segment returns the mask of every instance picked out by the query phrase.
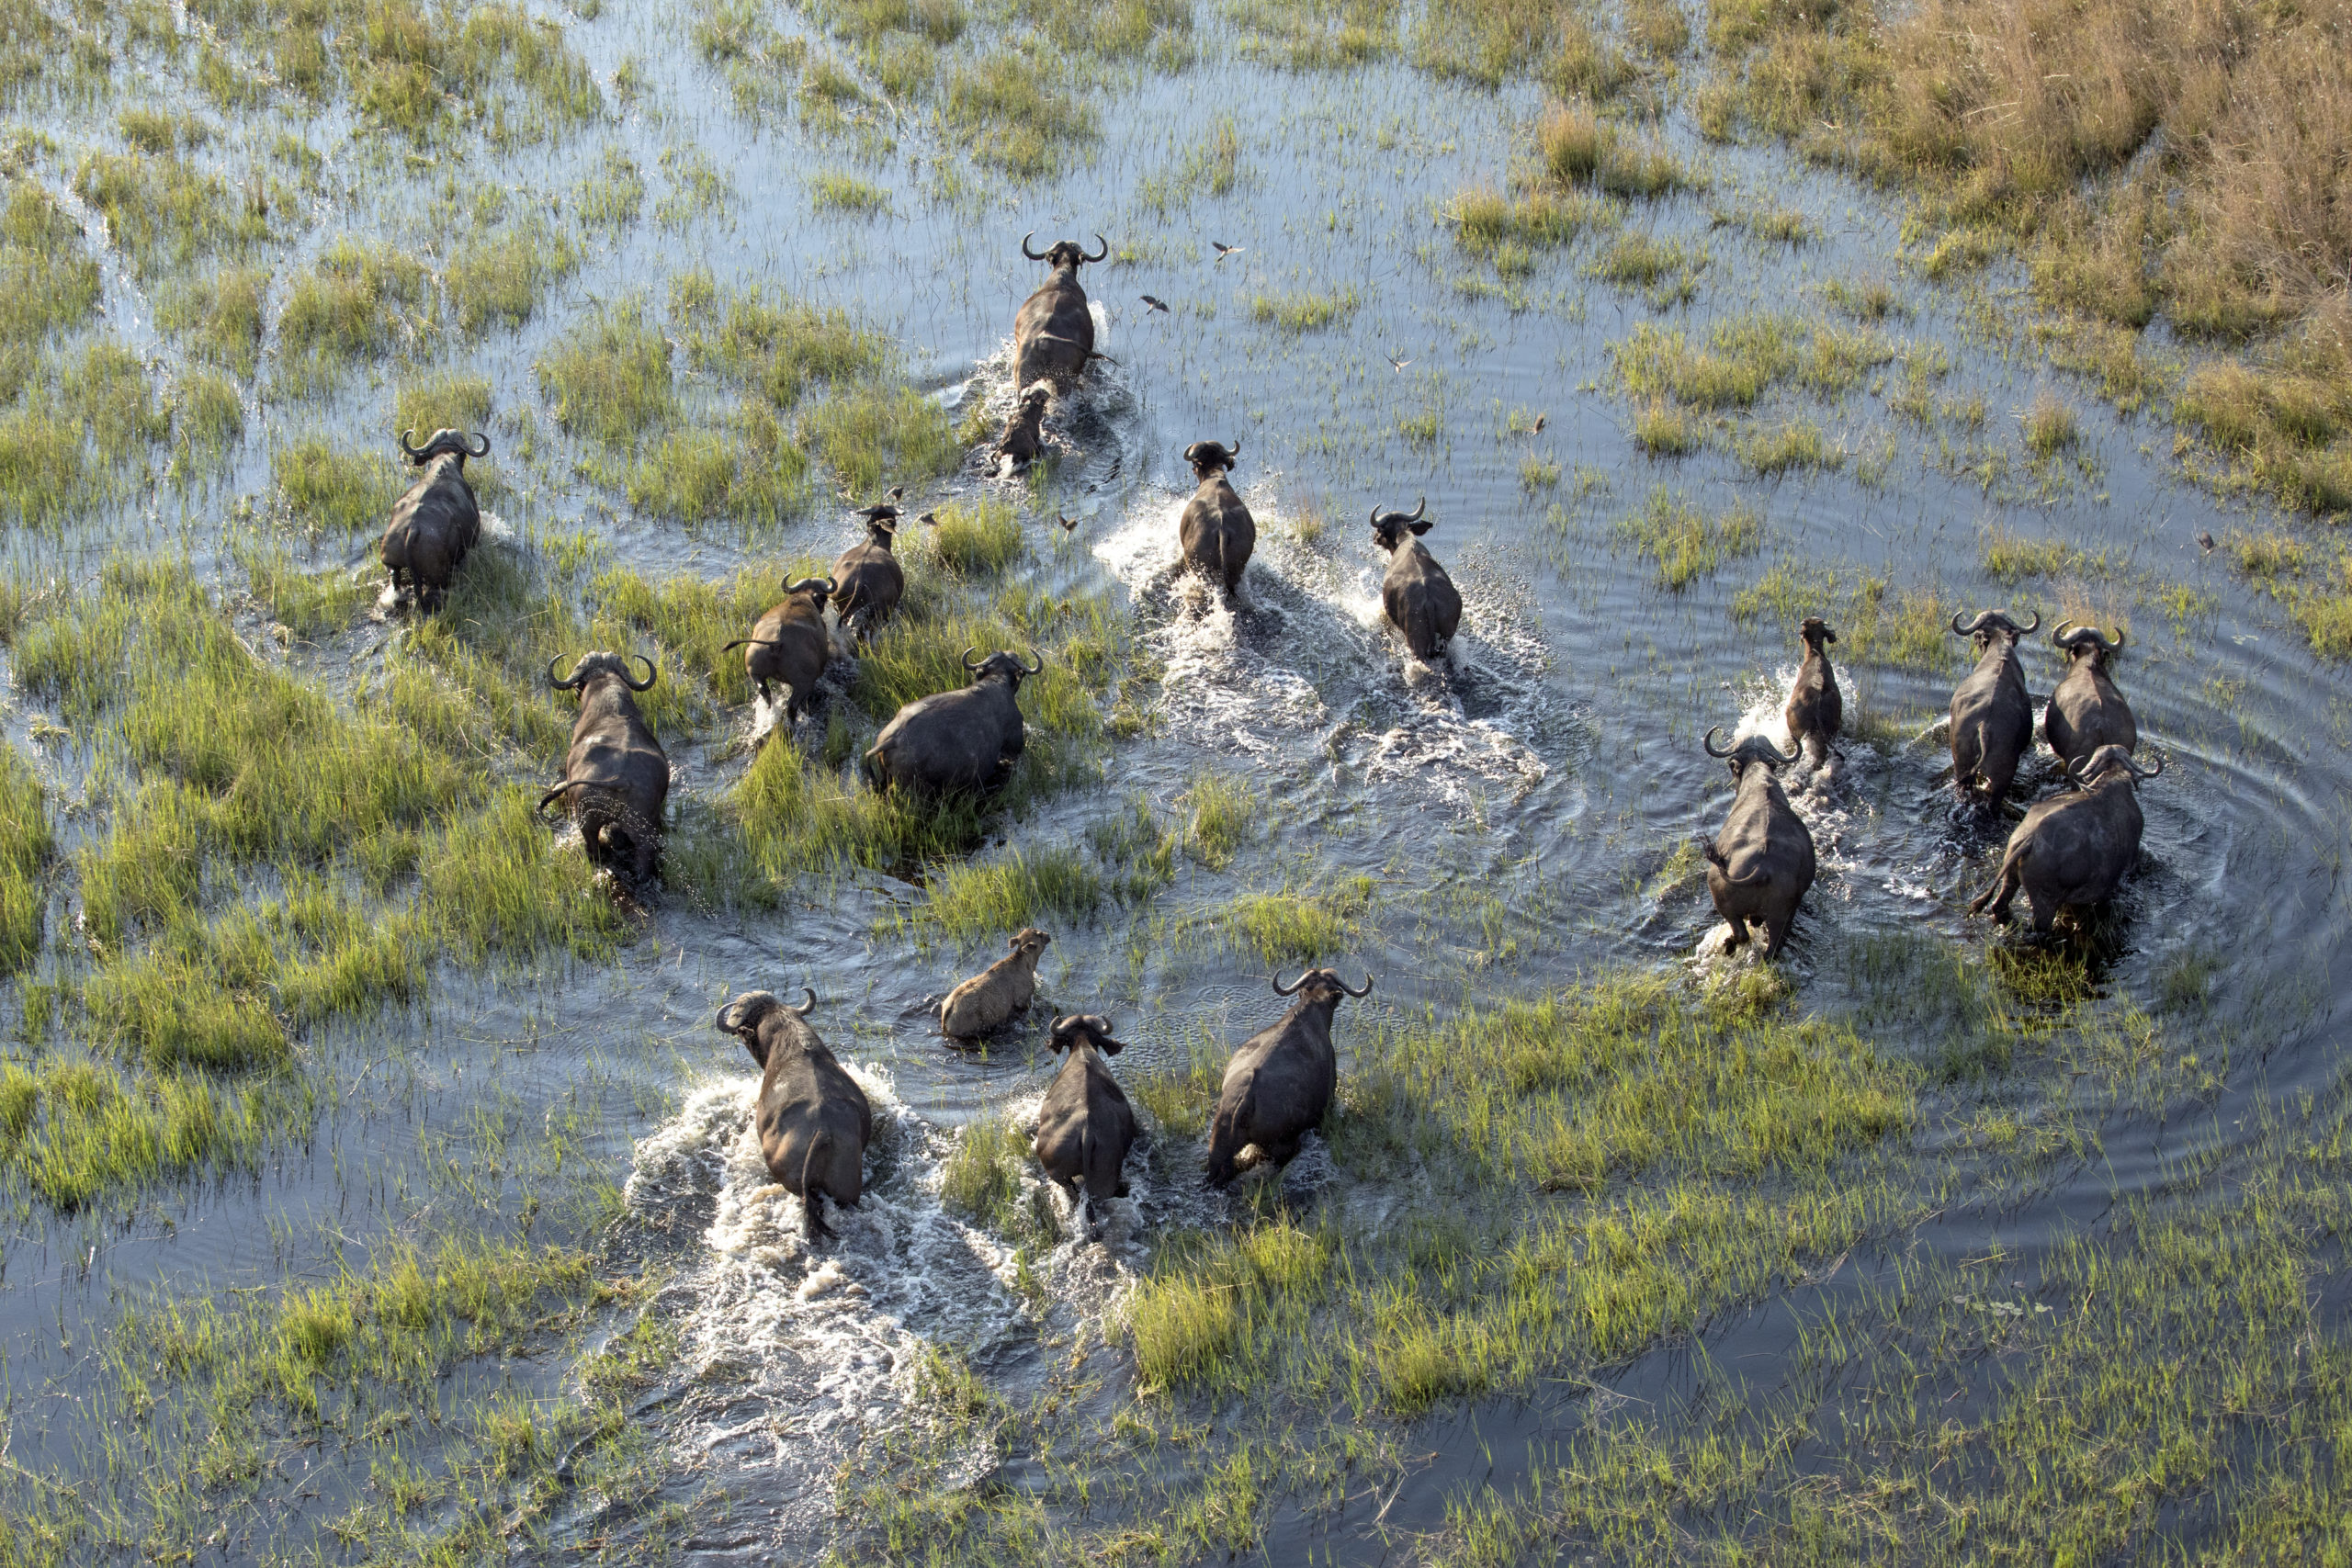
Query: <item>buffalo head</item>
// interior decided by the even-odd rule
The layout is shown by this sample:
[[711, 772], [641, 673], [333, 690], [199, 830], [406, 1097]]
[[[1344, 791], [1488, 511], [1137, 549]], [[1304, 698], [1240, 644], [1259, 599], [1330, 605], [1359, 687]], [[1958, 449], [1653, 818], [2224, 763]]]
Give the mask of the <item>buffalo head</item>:
[[1240, 448], [1238, 442], [1228, 447], [1215, 441], [1198, 441], [1186, 447], [1183, 456], [1197, 479], [1205, 479], [1222, 470], [1229, 470], [1235, 466]]
[[805, 1002], [799, 1007], [790, 1007], [772, 993], [762, 991], [745, 993], [737, 997], [720, 1010], [714, 1023], [718, 1030], [749, 1041], [755, 1036], [761, 1021], [771, 1012], [784, 1010], [805, 1019], [812, 1011], [818, 998], [812, 987], [804, 987]]
[[2039, 612], [2034, 612], [2030, 623], [2021, 626], [2002, 611], [1987, 610], [1981, 613], [1971, 622], [1963, 626], [1961, 614], [1956, 612], [1950, 626], [1953, 634], [1972, 637], [1980, 649], [1988, 645], [1996, 634], [2006, 633], [2013, 638], [2021, 637], [2038, 629], [2040, 623]]
[[1001, 678], [1011, 689], [1016, 691], [1022, 680], [1037, 674], [1043, 668], [1042, 656], [1033, 652], [1033, 663], [1025, 666], [1012, 653], [1001, 651], [989, 655], [985, 660], [975, 660], [976, 649], [967, 649], [962, 657], [963, 667], [971, 673], [975, 686], [994, 678]]
[[1372, 510], [1371, 524], [1375, 544], [1385, 552], [1392, 554], [1407, 542], [1408, 534], [1416, 536], [1425, 535], [1434, 525], [1425, 518], [1426, 502], [1422, 497], [1412, 513], [1394, 512], [1384, 513], [1376, 507]]
[[1285, 997], [1301, 994], [1310, 1002], [1335, 1002], [1341, 996], [1359, 998], [1369, 994], [1374, 985], [1374, 977], [1369, 972], [1361, 989], [1348, 987], [1336, 970], [1317, 967], [1306, 969], [1288, 988], [1281, 984], [1278, 975], [1269, 977], [1275, 995]]
[[1025, 236], [1021, 245], [1024, 256], [1034, 261], [1044, 261], [1056, 269], [1069, 268], [1074, 271], [1080, 265], [1099, 263], [1106, 258], [1108, 252], [1107, 242], [1101, 234], [1097, 234], [1098, 251], [1090, 256], [1077, 243], [1066, 240], [1057, 242], [1046, 252], [1038, 252], [1033, 249], [1030, 243], [1034, 236], [1033, 231]]
[[820, 610], [837, 590], [837, 584], [830, 576], [792, 581], [787, 579], [782, 583], [782, 592], [786, 599], [806, 595]]
[[2073, 626], [2071, 622], [2063, 621], [2053, 633], [2053, 645], [2067, 653], [2071, 661], [2088, 658], [2102, 668], [2112, 655], [2121, 650], [2127, 639], [2124, 629], [2119, 626], [2111, 641], [2094, 626]]
[[400, 445], [414, 465], [422, 466], [436, 457], [447, 454], [458, 456], [460, 468], [466, 457], [481, 458], [487, 456], [491, 447], [486, 435], [477, 433], [469, 443], [464, 434], [455, 429], [438, 429], [421, 447], [413, 444], [413, 431], [404, 432], [400, 437]]
[[[548, 677], [550, 686], [558, 690], [579, 690], [593, 677], [602, 674], [614, 675], [633, 692], [645, 692], [655, 683], [659, 672], [650, 660], [640, 654], [625, 657], [613, 652], [600, 650], [582, 655], [569, 678], [559, 678], [554, 671], [560, 662], [560, 656], [550, 661]], [[629, 657], [644, 662], [649, 671], [642, 682], [632, 680], [628, 670]]]
[[1797, 761], [1796, 757], [1783, 753], [1761, 736], [1750, 736], [1730, 748], [1718, 750], [1714, 743], [1718, 727], [1710, 729], [1702, 744], [1709, 756], [1729, 760], [1730, 772], [1737, 778], [1750, 763], [1761, 763], [1769, 767], [1788, 765]]
[[1838, 640], [1837, 633], [1818, 616], [1808, 616], [1803, 622], [1800, 628], [1801, 639], [1809, 649], [1816, 649], [1825, 644], [1834, 644]]
[[1115, 1055], [1125, 1048], [1124, 1043], [1113, 1037], [1113, 1026], [1107, 1019], [1100, 1015], [1069, 1015], [1057, 1018], [1052, 1022], [1048, 1048], [1053, 1051], [1076, 1050], [1081, 1043], [1091, 1043], [1104, 1055]]
[[2132, 751], [2120, 745], [2107, 743], [2084, 757], [2078, 757], [2066, 772], [2066, 780], [2075, 787], [2086, 789], [2103, 777], [2116, 773], [2128, 774], [2135, 784], [2158, 777], [2164, 770], [2162, 757], [2152, 754], [2153, 767], [2143, 770], [2137, 766]]

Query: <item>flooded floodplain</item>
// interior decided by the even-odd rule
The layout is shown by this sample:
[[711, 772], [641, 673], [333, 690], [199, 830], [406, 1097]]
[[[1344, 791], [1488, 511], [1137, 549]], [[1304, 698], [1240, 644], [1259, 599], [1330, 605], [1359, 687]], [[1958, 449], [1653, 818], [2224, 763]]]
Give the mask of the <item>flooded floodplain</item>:
[[[2339, 1258], [2352, 1120], [2333, 1031], [2352, 919], [2339, 886], [2352, 750], [2337, 468], [2352, 462], [2352, 395], [2169, 294], [2133, 321], [2052, 307], [2113, 236], [2040, 251], [1828, 152], [1767, 89], [1809, 43], [1770, 7], [913, 0], [16, 3], [7, 10], [0, 321], [0, 1562], [1541, 1562], [2317, 1560], [2351, 1517], [2352, 1353]], [[1968, 915], [2017, 818], [1957, 799], [1944, 714], [1973, 656], [1954, 615], [2041, 615], [2020, 655], [2039, 718], [2064, 617], [2125, 634], [2114, 670], [2151, 754], [2142, 855], [2110, 907], [2047, 942]], [[1782, 773], [1820, 867], [1782, 955], [1725, 953], [1701, 852], [1733, 795], [1709, 730], [1778, 743], [1806, 615], [1835, 626], [1845, 739]], [[712, 1020], [733, 996], [801, 989], [875, 1114], [863, 1201], [812, 1244], [752, 1130], [759, 1067]], [[661, 878], [618, 886], [533, 805], [561, 775], [575, 705], [547, 673], [597, 648], [654, 661], [641, 706], [673, 764]], [[1338, 1006], [1339, 1103], [1291, 1164], [1212, 1190], [1201, 1167], [1224, 1061], [1310, 964], [1374, 988]], [[991, 798], [932, 807], [871, 791], [858, 761], [902, 703], [964, 684], [965, 650], [1035, 652], [1022, 761]], [[898, 486], [906, 603], [789, 716], [729, 649], [792, 580], [822, 573]], [[1081, 1213], [1030, 1157], [1057, 1014], [1105, 1014], [1141, 1130], [1122, 1196]], [[408, 472], [396, 435], [479, 430], [482, 536], [432, 615], [389, 592], [378, 545]], [[1046, 275], [1023, 241], [1108, 245], [1082, 273], [1103, 359], [1049, 405], [1040, 461], [1011, 474], [991, 449], [1013, 408], [1012, 314]], [[1425, 664], [1385, 626], [1369, 513], [1422, 503], [1464, 609], [1449, 657]], [[1176, 529], [1198, 440], [1234, 444], [1257, 549], [1231, 602], [1183, 570]], [[1027, 925], [1050, 932], [1032, 1009], [978, 1049], [941, 1039], [937, 1005]], [[2065, 787], [2037, 746], [2018, 804]]]

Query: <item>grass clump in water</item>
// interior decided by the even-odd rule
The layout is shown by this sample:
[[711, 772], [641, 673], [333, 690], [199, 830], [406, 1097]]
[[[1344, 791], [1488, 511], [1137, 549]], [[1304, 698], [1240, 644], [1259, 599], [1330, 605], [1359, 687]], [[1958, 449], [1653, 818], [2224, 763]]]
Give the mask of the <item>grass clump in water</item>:
[[985, 497], [972, 502], [952, 502], [936, 510], [937, 523], [910, 540], [910, 558], [933, 560], [957, 578], [967, 580], [996, 577], [1024, 553], [1024, 543], [1016, 511], [1008, 502]]
[[1703, 438], [1699, 421], [1684, 410], [1662, 399], [1652, 400], [1635, 412], [1633, 428], [1634, 440], [1651, 457], [1684, 457], [1699, 449]]
[[942, 1172], [941, 1202], [945, 1208], [1023, 1246], [1044, 1248], [1058, 1238], [1059, 1230], [1042, 1184], [1030, 1178], [1035, 1167], [1027, 1134], [1009, 1116], [982, 1114], [961, 1128]]
[[851, 385], [882, 378], [893, 363], [888, 338], [863, 327], [839, 308], [820, 309], [754, 288], [720, 295], [707, 274], [689, 273], [673, 280], [673, 312], [690, 324], [684, 339], [686, 355], [695, 367], [714, 370], [734, 385], [759, 393], [778, 409], [791, 409], [814, 384]]
[[271, 478], [294, 523], [315, 535], [341, 535], [381, 528], [402, 486], [391, 458], [336, 447], [324, 435], [309, 435], [273, 448], [270, 456]]
[[568, 276], [579, 265], [580, 252], [571, 238], [537, 220], [526, 220], [464, 241], [450, 256], [445, 278], [447, 296], [460, 330], [472, 335], [492, 326], [518, 326], [531, 319], [548, 288]]
[[2040, 393], [2020, 417], [2027, 449], [2037, 460], [2049, 460], [2072, 448], [2079, 439], [2078, 423], [2072, 408], [2046, 390]]
[[1261, 293], [1253, 298], [1251, 310], [1253, 319], [1293, 335], [1327, 329], [1352, 316], [1362, 302], [1356, 289], [1351, 286], [1331, 293], [1303, 292], [1268, 296]]
[[35, 348], [52, 335], [80, 326], [96, 308], [101, 285], [97, 263], [87, 253], [78, 228], [47, 192], [32, 180], [18, 177], [8, 180], [6, 211], [0, 213], [0, 346], [17, 349]]
[[1235, 0], [1229, 13], [1241, 34], [1239, 51], [1246, 58], [1267, 60], [1291, 70], [1348, 69], [1390, 56], [1397, 51], [1398, 0], [1342, 0], [1336, 6], [1310, 5], [1305, 0]]
[[1642, 513], [1621, 521], [1617, 529], [1640, 557], [1655, 562], [1658, 585], [1675, 592], [1735, 558], [1754, 554], [1762, 546], [1762, 515], [1743, 503], [1736, 503], [1715, 516], [1702, 512], [1680, 492], [1661, 486], [1653, 490]]
[[540, 385], [552, 400], [557, 420], [568, 432], [589, 436], [616, 449], [632, 449], [647, 433], [665, 426], [676, 414], [670, 343], [637, 303], [626, 302], [605, 307], [586, 319], [542, 355], [536, 366]]
[[316, 386], [330, 385], [345, 366], [356, 359], [380, 357], [406, 334], [401, 328], [427, 300], [424, 269], [413, 259], [378, 245], [364, 246], [345, 238], [328, 249], [314, 267], [294, 278], [280, 316], [281, 355], [278, 375], [285, 387], [297, 393]]
[[110, 234], [144, 277], [182, 267], [206, 253], [242, 248], [267, 237], [267, 226], [261, 213], [240, 204], [218, 177], [198, 170], [175, 155], [90, 152], [74, 173], [74, 193], [107, 219]]
[[40, 949], [47, 897], [42, 874], [56, 849], [44, 788], [21, 752], [13, 744], [0, 745], [0, 976], [14, 976], [28, 966]]
[[1616, 286], [1645, 290], [1653, 308], [1663, 310], [1695, 298], [1699, 277], [1712, 260], [1704, 247], [1686, 246], [1677, 240], [1661, 242], [1647, 234], [1628, 233], [1619, 235], [1589, 269], [1590, 276]]
[[999, 51], [950, 70], [942, 110], [947, 125], [972, 141], [975, 160], [1020, 179], [1036, 179], [1060, 172], [1073, 153], [1096, 141], [1100, 129], [1095, 110], [1057, 84], [1038, 61]]
[[1778, 477], [1796, 469], [1834, 469], [1843, 465], [1845, 453], [1830, 442], [1818, 424], [1809, 420], [1792, 420], [1771, 426], [1756, 428], [1737, 440], [1735, 447], [1743, 464], [1760, 476]]
[[814, 449], [842, 489], [851, 493], [872, 494], [890, 483], [915, 482], [952, 472], [962, 455], [948, 413], [935, 401], [909, 386], [870, 382], [836, 390], [803, 413], [799, 425], [800, 439]]
[[1101, 905], [1106, 891], [1102, 877], [1085, 855], [1068, 846], [1046, 846], [1032, 852], [1015, 851], [1001, 859], [980, 863], [946, 863], [933, 872], [917, 918], [922, 927], [954, 942], [968, 943], [1047, 920], [1073, 922], [1090, 918]]
[[1511, 246], [1527, 252], [1566, 246], [1584, 233], [1614, 226], [1621, 220], [1617, 207], [1592, 196], [1538, 189], [1511, 194], [1487, 188], [1466, 192], [1456, 198], [1452, 210], [1458, 243], [1470, 254], [1499, 260]]
[[889, 211], [890, 202], [887, 189], [851, 175], [822, 173], [811, 177], [809, 184], [811, 204], [816, 210], [845, 213], [869, 219]]
[[1308, 894], [1289, 890], [1243, 895], [1212, 918], [1227, 942], [1255, 954], [1269, 964], [1329, 962], [1352, 948], [1373, 902], [1376, 884], [1368, 876], [1343, 877], [1325, 892]]
[[189, 347], [204, 358], [249, 379], [255, 372], [263, 330], [263, 302], [270, 276], [265, 269], [229, 267], [206, 279], [175, 285], [159, 293], [156, 321], [166, 330], [183, 335]]

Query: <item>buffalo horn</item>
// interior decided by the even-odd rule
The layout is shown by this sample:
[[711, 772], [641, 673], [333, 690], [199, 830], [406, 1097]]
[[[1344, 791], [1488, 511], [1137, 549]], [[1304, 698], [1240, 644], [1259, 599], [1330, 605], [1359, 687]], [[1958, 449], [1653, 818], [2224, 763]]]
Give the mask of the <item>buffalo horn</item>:
[[1107, 257], [1108, 251], [1107, 241], [1099, 231], [1096, 236], [1098, 241], [1098, 252], [1092, 255], [1083, 257], [1088, 263], [1100, 263]]
[[1274, 993], [1279, 996], [1288, 997], [1295, 993], [1303, 986], [1305, 979], [1315, 971], [1311, 968], [1303, 971], [1297, 981], [1286, 988], [1280, 983], [1278, 972], [1270, 977]]
[[1733, 754], [1730, 749], [1718, 750], [1713, 740], [1720, 727], [1712, 727], [1702, 743], [1709, 756], [1718, 758], [1726, 758]]
[[561, 690], [576, 689], [581, 682], [580, 678], [560, 679], [556, 673], [556, 666], [561, 662], [560, 654], [550, 660], [548, 676], [550, 686], [555, 689]]
[[1785, 754], [1770, 742], [1759, 738], [1754, 738], [1756, 744], [1768, 753], [1774, 764], [1784, 766], [1793, 763], [1797, 759], [1794, 754]]
[[817, 1004], [817, 994], [812, 987], [804, 985], [805, 1002], [799, 1007], [785, 1009], [804, 1019], [810, 1014]]
[[1033, 664], [1023, 672], [1027, 676], [1033, 677], [1041, 671], [1043, 667], [1043, 656], [1033, 648], [1032, 652]]
[[1971, 636], [1981, 630], [1996, 612], [1986, 611], [1981, 613], [1968, 625], [1964, 626], [1961, 624], [1962, 614], [1956, 611], [1952, 618], [1951, 629], [1955, 635]]
[[2162, 756], [2153, 751], [2149, 754], [2155, 765], [2143, 772], [2128, 755], [2125, 760], [2125, 766], [2136, 782], [2156, 778], [2165, 769]]
[[1048, 253], [1039, 253], [1031, 248], [1030, 241], [1034, 238], [1034, 231], [1025, 235], [1022, 243], [1022, 249], [1025, 257], [1032, 260], [1046, 260]]
[[412, 444], [413, 430], [401, 433], [398, 439], [404, 452], [413, 460], [420, 460], [425, 456], [425, 449]]
[[1341, 991], [1350, 998], [1360, 998], [1369, 994], [1374, 987], [1374, 976], [1367, 969], [1367, 976], [1362, 989], [1349, 988], [1342, 980], [1334, 977]]
[[647, 664], [648, 673], [642, 682], [632, 681], [628, 678], [625, 665], [620, 676], [632, 692], [642, 692], [650, 688], [658, 678], [658, 671], [651, 659], [641, 654], [629, 656]]
[[1238, 459], [1241, 448], [1238, 441], [1224, 448], [1227, 460], [1227, 466], [1230, 468], [1234, 459]]
[[828, 596], [835, 591], [835, 585], [831, 578], [817, 578], [811, 577], [788, 584], [784, 592], [789, 596], [812, 588], [820, 589], [823, 593]]
[[977, 649], [967, 648], [962, 655], [962, 666], [967, 672], [977, 670], [979, 666], [975, 661], [974, 658]]
[[1426, 513], [1426, 496], [1418, 498], [1416, 511], [1408, 521], [1419, 521]]
[[468, 456], [477, 459], [486, 457], [490, 450], [490, 443], [485, 433], [476, 432], [473, 440], [475, 444], [468, 448]]
[[1376, 528], [1380, 522], [1383, 514], [1380, 507], [1375, 502], [1370, 510], [1370, 525]]

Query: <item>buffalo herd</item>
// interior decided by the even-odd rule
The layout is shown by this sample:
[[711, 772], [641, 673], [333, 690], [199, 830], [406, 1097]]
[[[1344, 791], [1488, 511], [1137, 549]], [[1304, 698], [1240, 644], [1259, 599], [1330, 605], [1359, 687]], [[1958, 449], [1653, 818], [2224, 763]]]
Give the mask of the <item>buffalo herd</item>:
[[[2108, 901], [2137, 861], [2143, 823], [2135, 790], [2164, 770], [2137, 764], [2137, 725], [2109, 671], [2125, 636], [2063, 623], [2052, 637], [2069, 667], [2043, 711], [2042, 735], [2062, 767], [2060, 792], [2030, 807], [2008, 838], [1995, 881], [1969, 908], [2002, 922], [2022, 891], [2037, 931]], [[1729, 765], [1736, 794], [1721, 829], [1702, 844], [1708, 889], [1735, 951], [1760, 929], [1764, 961], [1778, 957], [1816, 873], [1815, 845], [1778, 776], [1804, 757], [1823, 767], [1843, 727], [1843, 701], [1828, 651], [1838, 634], [1817, 616], [1801, 624], [1802, 660], [1783, 714], [1791, 751], [1754, 735], [1720, 749], [1711, 729], [1703, 749]], [[822, 1204], [857, 1205], [874, 1117], [865, 1094], [810, 1025], [815, 991], [797, 1009], [763, 991], [739, 996], [718, 1014], [717, 1028], [740, 1039], [763, 1073], [753, 1122], [774, 1183], [801, 1199], [808, 1236], [829, 1235]], [[593, 863], [639, 886], [657, 873], [671, 764], [635, 701], [658, 679], [651, 661], [592, 650], [549, 684], [578, 694], [578, 713], [561, 778], [539, 801], [569, 814]], [[1339, 1083], [1331, 1025], [1339, 1000], [1369, 994], [1315, 966], [1275, 993], [1295, 999], [1286, 1013], [1233, 1052], [1210, 1125], [1205, 1175], [1214, 1187], [1230, 1183], [1253, 1147], [1261, 1165], [1279, 1169], [1328, 1114]], [[1043, 657], [966, 650], [967, 684], [904, 704], [861, 760], [870, 786], [928, 800], [989, 790], [1003, 782], [1024, 750], [1020, 684], [1043, 670]], [[807, 712], [836, 649], [823, 611], [853, 644], [869, 640], [899, 606], [907, 583], [896, 552], [896, 491], [861, 513], [865, 536], [842, 552], [827, 577], [793, 580], [736, 647], [763, 704], [782, 689], [786, 723]], [[1081, 1207], [1127, 1191], [1123, 1165], [1138, 1134], [1136, 1116], [1107, 1062], [1124, 1048], [1103, 1016], [1078, 1013], [1051, 1021], [1049, 1048], [1067, 1056], [1044, 1096], [1032, 1146], [1042, 1169]], [[1044, 413], [1101, 355], [1080, 269], [1108, 257], [1065, 240], [1036, 252], [1027, 236], [1021, 249], [1050, 275], [1018, 310], [1012, 340], [1014, 408], [993, 451], [1016, 468], [1044, 453]], [[2032, 706], [2017, 650], [2041, 625], [1988, 609], [1950, 631], [1971, 639], [1978, 661], [1951, 698], [1951, 781], [1965, 802], [2000, 808], [2033, 745]], [[443, 428], [420, 446], [400, 439], [416, 477], [393, 507], [380, 549], [394, 593], [413, 591], [422, 613], [438, 609], [481, 529], [465, 464], [488, 455], [488, 437]], [[1424, 499], [1409, 513], [1372, 509], [1373, 543], [1387, 558], [1380, 592], [1386, 619], [1416, 660], [1447, 657], [1461, 625], [1462, 596], [1421, 539], [1432, 528]], [[1257, 541], [1255, 519], [1230, 482], [1241, 446], [1202, 439], [1182, 453], [1196, 482], [1177, 525], [1183, 568], [1235, 600]], [[1002, 1028], [1033, 1004], [1046, 932], [1024, 928], [989, 969], [955, 987], [936, 1011], [942, 1035], [967, 1043]]]

